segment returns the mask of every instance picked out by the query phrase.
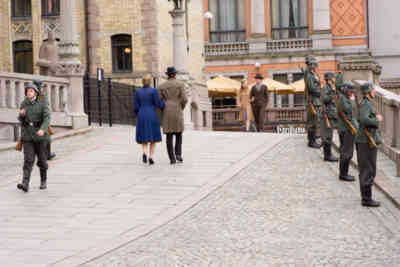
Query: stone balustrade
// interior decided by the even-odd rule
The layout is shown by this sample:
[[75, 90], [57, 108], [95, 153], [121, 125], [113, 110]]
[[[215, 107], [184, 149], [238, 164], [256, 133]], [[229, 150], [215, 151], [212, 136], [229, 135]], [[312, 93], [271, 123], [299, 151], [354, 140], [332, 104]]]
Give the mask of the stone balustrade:
[[283, 40], [268, 40], [266, 43], [266, 47], [267, 51], [276, 51], [295, 50], [308, 50], [312, 48], [313, 47], [313, 43], [312, 39], [287, 39]]
[[205, 44], [205, 55], [208, 56], [216, 56], [233, 55], [248, 54], [249, 52], [249, 43], [245, 42], [225, 42], [223, 43], [209, 43]]
[[383, 115], [383, 120], [380, 124], [380, 128], [384, 138], [384, 144], [380, 148], [387, 156], [397, 163], [397, 176], [400, 176], [400, 96], [379, 86], [375, 86], [376, 90], [376, 97], [374, 100], [374, 105], [377, 113]]
[[13, 124], [18, 123], [17, 119], [17, 115], [20, 104], [24, 99], [25, 95], [25, 86], [29, 83], [31, 83], [33, 79], [39, 79], [43, 81], [42, 89], [47, 95], [52, 113], [52, 117], [51, 124], [55, 126], [70, 127], [72, 126], [72, 121], [71, 117], [68, 113], [71, 108], [70, 83], [68, 79], [55, 77], [41, 76], [25, 74], [15, 73], [0, 72], [0, 121], [3, 125], [8, 123]]

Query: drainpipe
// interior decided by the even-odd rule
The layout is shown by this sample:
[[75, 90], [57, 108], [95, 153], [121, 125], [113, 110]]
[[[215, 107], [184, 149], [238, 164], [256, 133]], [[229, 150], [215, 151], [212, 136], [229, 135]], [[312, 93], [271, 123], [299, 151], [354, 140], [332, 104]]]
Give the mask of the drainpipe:
[[[369, 0], [367, 0], [366, 3], [366, 8], [367, 20], [366, 24], [367, 30], [367, 47], [369, 51], [370, 49], [370, 22], [369, 5]], [[371, 50], [370, 53], [371, 54], [372, 54]]]

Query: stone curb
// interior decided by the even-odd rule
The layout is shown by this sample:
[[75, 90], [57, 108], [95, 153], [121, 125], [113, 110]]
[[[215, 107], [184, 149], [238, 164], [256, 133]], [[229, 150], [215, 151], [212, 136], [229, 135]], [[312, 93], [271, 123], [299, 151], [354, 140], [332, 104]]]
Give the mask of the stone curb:
[[[400, 187], [392, 182], [390, 178], [385, 175], [383, 171], [379, 169], [379, 166], [377, 166], [377, 171], [374, 185], [381, 191], [383, 192], [385, 196], [389, 198], [396, 207], [400, 209]], [[353, 158], [351, 161], [351, 165], [358, 170], [358, 166], [357, 161]], [[336, 151], [339, 151], [339, 146], [334, 139], [333, 146]], [[382, 153], [380, 152], [378, 151], [378, 153]]]
[[[74, 130], [75, 129], [70, 130], [57, 134], [57, 133], [52, 136], [52, 140], [56, 140], [64, 138], [71, 137], [77, 135], [85, 134], [93, 130], [93, 128], [91, 127], [87, 127], [85, 128]], [[12, 150], [15, 150], [16, 142], [11, 142], [6, 144], [0, 145], [0, 152]]]
[[195, 193], [182, 201], [166, 213], [161, 214], [148, 223], [129, 230], [109, 240], [106, 240], [99, 245], [91, 248], [52, 264], [48, 266], [57, 267], [72, 267], [90, 263], [92, 261], [110, 252], [147, 235], [155, 231], [164, 225], [170, 222], [194, 206], [207, 196], [226, 183], [241, 171], [269, 150], [285, 140], [289, 136], [276, 136], [273, 142], [269, 141], [262, 146], [246, 155], [240, 160], [230, 166], [217, 175]]

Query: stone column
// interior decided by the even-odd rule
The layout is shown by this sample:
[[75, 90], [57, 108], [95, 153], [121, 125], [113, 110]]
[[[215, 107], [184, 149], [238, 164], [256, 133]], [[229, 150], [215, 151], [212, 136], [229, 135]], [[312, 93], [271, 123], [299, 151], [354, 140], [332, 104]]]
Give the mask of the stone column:
[[266, 51], [266, 38], [265, 15], [265, 0], [251, 0], [251, 30], [249, 42], [249, 47], [250, 53], [261, 53]]
[[33, 73], [35, 74], [39, 74], [40, 70], [36, 63], [39, 57], [40, 45], [41, 45], [43, 41], [42, 34], [42, 16], [41, 1], [31, 1], [31, 5], [32, 9], [31, 8], [32, 20], [32, 34], [33, 56]]
[[185, 63], [186, 52], [185, 41], [185, 31], [184, 16], [186, 11], [179, 9], [175, 9], [169, 12], [171, 14], [173, 21], [172, 25], [173, 29], [173, 63], [178, 72], [177, 79], [181, 81], [185, 84], [185, 92], [188, 99], [188, 102], [183, 112], [184, 114], [184, 121], [185, 129], [193, 130], [194, 128], [193, 122], [191, 120], [191, 104], [192, 100], [191, 91], [191, 85], [189, 81], [189, 74], [187, 71]]
[[173, 55], [174, 65], [178, 72], [184, 72], [186, 71], [185, 64], [185, 56], [186, 51], [185, 44], [185, 38], [184, 17], [185, 11], [180, 9], [175, 9], [169, 12], [171, 15], [173, 19]]
[[313, 31], [312, 35], [313, 43], [313, 48], [318, 50], [323, 49], [332, 49], [332, 36], [331, 32], [330, 13], [330, 5], [329, 0], [313, 0]]
[[76, 0], [71, 0], [67, 1], [60, 1], [61, 7], [60, 6], [61, 11], [60, 18], [62, 30], [61, 37], [61, 44], [59, 45], [61, 62], [61, 68], [57, 75], [58, 76], [67, 78], [71, 81], [69, 87], [67, 112], [72, 118], [72, 124], [74, 129], [86, 127], [87, 125], [87, 117], [84, 112], [83, 93], [83, 83], [84, 67], [80, 61], [80, 50], [78, 34]]

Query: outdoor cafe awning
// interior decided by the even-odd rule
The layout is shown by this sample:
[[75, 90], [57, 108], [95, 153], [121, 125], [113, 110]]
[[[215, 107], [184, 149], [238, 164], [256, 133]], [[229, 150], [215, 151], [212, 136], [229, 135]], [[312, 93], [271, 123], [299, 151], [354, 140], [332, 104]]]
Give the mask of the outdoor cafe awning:
[[293, 89], [293, 93], [304, 93], [305, 88], [305, 84], [304, 79], [301, 79], [295, 82], [290, 84], [290, 85]]
[[237, 93], [241, 86], [241, 84], [239, 81], [222, 76], [218, 76], [208, 81], [207, 80], [207, 84], [209, 95], [210, 96], [236, 96]]

